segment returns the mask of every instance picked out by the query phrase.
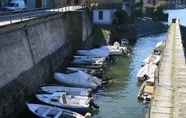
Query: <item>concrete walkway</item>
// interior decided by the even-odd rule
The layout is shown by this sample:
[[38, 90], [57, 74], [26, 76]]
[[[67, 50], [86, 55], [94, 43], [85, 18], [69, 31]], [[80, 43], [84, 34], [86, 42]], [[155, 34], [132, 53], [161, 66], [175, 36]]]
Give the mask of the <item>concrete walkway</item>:
[[168, 35], [168, 39], [166, 42], [166, 47], [165, 47], [163, 56], [160, 67], [159, 74], [159, 85], [157, 82], [156, 87], [155, 97], [151, 105], [151, 109], [150, 116], [152, 118], [172, 118], [173, 114], [173, 104], [172, 100], [173, 100], [172, 96], [173, 92], [172, 79], [173, 74], [172, 71], [173, 71], [172, 67], [174, 56], [172, 55], [174, 51], [174, 37], [175, 33], [174, 33], [176, 25], [174, 24], [173, 23], [170, 27]]
[[163, 59], [161, 63], [160, 70], [160, 81], [159, 85], [156, 86], [156, 89], [155, 98], [152, 103], [151, 111], [150, 116], [151, 114], [151, 118], [186, 118], [186, 66], [185, 62], [184, 49], [182, 43], [180, 28], [178, 21], [177, 22], [171, 25], [169, 30], [167, 43], [166, 47], [164, 51]]
[[180, 28], [179, 25], [177, 25], [176, 30], [176, 35], [175, 40], [176, 38], [175, 47], [175, 54], [174, 52], [175, 59], [174, 57], [175, 62], [174, 65], [175, 63], [174, 72], [175, 70], [174, 83], [174, 107], [175, 105], [174, 112], [174, 118], [186, 118], [186, 66], [185, 62], [184, 49], [182, 44], [180, 32]]

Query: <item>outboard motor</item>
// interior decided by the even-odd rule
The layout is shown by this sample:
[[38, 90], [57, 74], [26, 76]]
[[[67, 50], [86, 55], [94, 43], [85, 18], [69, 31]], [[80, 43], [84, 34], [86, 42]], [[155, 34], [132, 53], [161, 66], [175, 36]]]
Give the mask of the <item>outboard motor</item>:
[[95, 102], [94, 104], [94, 99], [92, 97], [90, 100], [90, 104], [89, 102], [91, 110], [92, 108], [99, 109], [99, 107]]

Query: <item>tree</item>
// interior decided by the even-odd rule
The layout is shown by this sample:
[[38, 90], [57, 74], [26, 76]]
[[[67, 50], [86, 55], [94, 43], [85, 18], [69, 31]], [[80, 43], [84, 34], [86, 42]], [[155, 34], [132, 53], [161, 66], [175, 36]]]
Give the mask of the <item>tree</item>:
[[120, 25], [127, 24], [128, 23], [128, 19], [129, 17], [127, 13], [123, 10], [122, 9], [118, 9], [114, 14], [113, 21], [113, 25]]

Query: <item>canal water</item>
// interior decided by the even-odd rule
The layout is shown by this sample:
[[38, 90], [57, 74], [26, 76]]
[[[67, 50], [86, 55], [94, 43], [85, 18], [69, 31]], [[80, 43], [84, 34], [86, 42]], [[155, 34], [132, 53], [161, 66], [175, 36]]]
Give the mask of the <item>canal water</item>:
[[[145, 58], [150, 55], [157, 42], [166, 39], [166, 33], [162, 33], [164, 34], [155, 35], [147, 37], [139, 38], [136, 43], [133, 47], [131, 56], [129, 57], [121, 57], [117, 58], [116, 62], [109, 67], [107, 72], [106, 73], [107, 78], [112, 79], [111, 83], [106, 86], [96, 94], [96, 102], [100, 107], [99, 111], [95, 112], [93, 118], [144, 118], [146, 113], [148, 109], [145, 105], [139, 102], [138, 103], [137, 97], [139, 86], [136, 76]], [[24, 111], [19, 117], [20, 118], [35, 118], [35, 117], [32, 113], [28, 111]]]
[[169, 16], [168, 20], [169, 24], [171, 23], [173, 18], [179, 18], [180, 20], [181, 25], [186, 26], [186, 9], [179, 9], [175, 10], [166, 10], [165, 12], [169, 14]]
[[[97, 93], [96, 97], [96, 101], [99, 106], [100, 106], [100, 110], [95, 113], [93, 117], [94, 118], [144, 118], [146, 113], [148, 109], [145, 105], [139, 102], [138, 103], [137, 97], [139, 86], [136, 76], [140, 68], [143, 63], [143, 60], [151, 53], [157, 42], [158, 42], [167, 38], [166, 33], [161, 33], [163, 34], [149, 36], [147, 37], [139, 38], [136, 43], [133, 47], [131, 56], [129, 57], [120, 57], [118, 58], [116, 63], [111, 65], [107, 72], [106, 76], [112, 80], [112, 82], [104, 88]], [[186, 9], [182, 9], [180, 10], [166, 10], [169, 14], [169, 23], [171, 23], [171, 19], [176, 17], [180, 18], [181, 22], [182, 25], [186, 26], [186, 18], [185, 20], [186, 13]], [[30, 112], [26, 111], [18, 118], [34, 118], [34, 117]]]
[[100, 90], [97, 96], [96, 95], [97, 100], [96, 101], [100, 106], [100, 110], [94, 116], [94, 118], [144, 118], [146, 112], [148, 108], [137, 100], [137, 96], [139, 88], [138, 82], [136, 76], [138, 71], [143, 63], [143, 60], [150, 55], [157, 42], [166, 39], [166, 33], [162, 33], [164, 34], [155, 35], [147, 37], [139, 38], [133, 48], [133, 51], [131, 57], [127, 58], [128, 57], [120, 57], [118, 58], [116, 63], [112, 65], [108, 71], [107, 72], [107, 76], [113, 80], [110, 84], [105, 87], [101, 92]]

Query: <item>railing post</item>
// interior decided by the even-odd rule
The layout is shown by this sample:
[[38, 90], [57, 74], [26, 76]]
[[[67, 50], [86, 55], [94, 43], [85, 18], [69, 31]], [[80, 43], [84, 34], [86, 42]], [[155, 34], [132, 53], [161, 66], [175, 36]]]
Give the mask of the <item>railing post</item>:
[[10, 24], [12, 24], [12, 15], [10, 15], [9, 20], [10, 20]]

